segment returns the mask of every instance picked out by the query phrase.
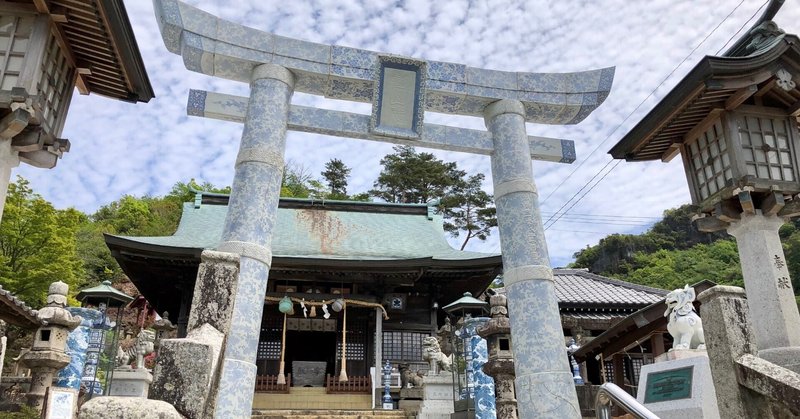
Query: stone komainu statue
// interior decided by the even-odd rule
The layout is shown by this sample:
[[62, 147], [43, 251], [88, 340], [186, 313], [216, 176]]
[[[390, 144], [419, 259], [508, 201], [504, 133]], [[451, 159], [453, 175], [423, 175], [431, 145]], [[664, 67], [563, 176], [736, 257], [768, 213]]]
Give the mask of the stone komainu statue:
[[137, 336], [137, 338], [133, 344], [126, 349], [119, 347], [116, 358], [117, 366], [124, 366], [129, 365], [131, 359], [135, 359], [134, 369], [144, 368], [144, 357], [155, 350], [154, 344], [155, 342], [155, 332], [150, 330], [142, 329]]
[[701, 317], [695, 311], [692, 303], [695, 298], [695, 290], [687, 285], [682, 289], [677, 289], [667, 294], [665, 301], [667, 308], [664, 316], [668, 318], [668, 323], [667, 328], [674, 340], [673, 349], [705, 349], [705, 343]]
[[431, 368], [433, 369], [435, 364], [441, 370], [452, 371], [452, 363], [451, 358], [445, 355], [441, 350], [437, 337], [431, 336], [423, 338], [422, 345], [422, 351], [423, 359], [431, 364]]

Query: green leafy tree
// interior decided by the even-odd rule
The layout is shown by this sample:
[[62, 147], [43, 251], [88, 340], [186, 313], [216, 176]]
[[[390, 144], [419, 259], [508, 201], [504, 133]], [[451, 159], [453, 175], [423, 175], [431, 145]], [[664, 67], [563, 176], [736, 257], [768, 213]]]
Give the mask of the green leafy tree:
[[174, 233], [179, 223], [184, 203], [193, 201], [197, 190], [216, 193], [230, 193], [230, 187], [219, 188], [207, 182], [198, 185], [193, 179], [186, 183], [182, 182], [175, 183], [169, 193], [162, 197], [138, 197], [127, 195], [98, 209], [90, 218], [93, 222], [82, 226], [77, 233], [79, 250], [83, 260], [88, 283], [97, 283], [103, 280], [119, 281], [124, 275], [116, 260], [112, 257], [103, 237], [103, 233], [137, 236], [160, 236]]
[[638, 252], [634, 258], [634, 263], [637, 267], [620, 278], [631, 282], [670, 290], [682, 287], [686, 284], [692, 284], [705, 280], [710, 280], [718, 284], [725, 285], [743, 286], [743, 281], [736, 243], [732, 240], [719, 240], [710, 244], [698, 244], [688, 249], [676, 250], [661, 249], [651, 253]]
[[314, 179], [310, 171], [306, 166], [289, 160], [284, 167], [281, 189], [281, 197], [306, 198], [326, 198], [329, 192], [321, 181]]
[[496, 214], [492, 196], [480, 188], [485, 176], [480, 174], [467, 177], [466, 172], [459, 170], [455, 162], [445, 162], [428, 153], [418, 153], [412, 146], [394, 146], [394, 152], [385, 156], [381, 161], [383, 168], [370, 194], [385, 201], [395, 203], [426, 203], [433, 200], [439, 200], [438, 207], [445, 221], [444, 228], [454, 237], [460, 237], [463, 232], [462, 251], [471, 239], [485, 240], [493, 227], [497, 226]]
[[458, 170], [456, 163], [452, 162], [445, 162], [428, 153], [418, 153], [412, 146], [394, 146], [394, 153], [385, 156], [380, 162], [383, 168], [374, 184], [374, 188], [369, 193], [373, 196], [392, 203], [425, 203], [433, 199], [440, 199], [452, 191], [466, 175], [465, 171]]
[[0, 282], [4, 288], [34, 307], [43, 305], [50, 282], [61, 281], [67, 283], [73, 291], [84, 285], [83, 265], [77, 250], [76, 234], [82, 225], [89, 222], [86, 215], [74, 209], [57, 210], [47, 201], [31, 189], [27, 180], [19, 176], [15, 182], [9, 185], [3, 218], [0, 224]]
[[485, 241], [490, 234], [492, 228], [497, 226], [496, 210], [493, 204], [493, 196], [480, 189], [484, 178], [484, 174], [477, 174], [461, 180], [453, 188], [450, 194], [442, 198], [441, 202], [445, 218], [444, 229], [457, 238], [463, 230], [464, 238], [460, 250], [465, 248], [470, 239], [475, 238]]
[[334, 199], [348, 199], [347, 190], [348, 179], [351, 169], [344, 164], [341, 160], [335, 158], [328, 161], [325, 165], [325, 170], [321, 173], [327, 184], [330, 194], [329, 198]]

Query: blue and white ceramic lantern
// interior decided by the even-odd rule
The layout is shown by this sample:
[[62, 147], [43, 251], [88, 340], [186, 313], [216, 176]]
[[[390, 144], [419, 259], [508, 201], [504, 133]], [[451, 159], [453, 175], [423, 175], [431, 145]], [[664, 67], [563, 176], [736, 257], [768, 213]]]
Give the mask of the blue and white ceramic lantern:
[[479, 317], [475, 318], [470, 318], [466, 320], [460, 334], [468, 344], [469, 358], [471, 358], [467, 367], [468, 386], [473, 394], [475, 409], [475, 419], [496, 419], [495, 388], [493, 378], [484, 373], [482, 367], [488, 360], [488, 350], [486, 340], [481, 337], [477, 334], [476, 329], [486, 324], [491, 319], [484, 317]]
[[[84, 368], [87, 363], [87, 358], [89, 345], [89, 338], [91, 330], [102, 327], [103, 323], [103, 315], [100, 311], [89, 308], [68, 307], [67, 310], [72, 314], [82, 317], [82, 323], [68, 335], [66, 352], [71, 358], [70, 363], [58, 372], [55, 382], [56, 386], [76, 389], [80, 389], [82, 378], [84, 375]], [[88, 363], [96, 365], [99, 360], [93, 356]], [[99, 355], [99, 351], [94, 353]]]

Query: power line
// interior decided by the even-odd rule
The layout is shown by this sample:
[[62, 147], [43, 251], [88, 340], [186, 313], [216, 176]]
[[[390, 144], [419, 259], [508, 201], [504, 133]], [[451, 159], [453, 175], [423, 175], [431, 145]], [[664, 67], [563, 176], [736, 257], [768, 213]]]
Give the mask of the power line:
[[744, 29], [747, 24], [753, 20], [756, 16], [767, 4], [771, 0], [766, 0], [753, 14], [745, 23], [745, 24], [741, 26], [737, 32], [732, 35], [721, 48], [716, 51], [715, 55], [717, 55], [740, 33]]
[[617, 160], [614, 166], [613, 166], [595, 183], [568, 208], [557, 218], [548, 226], [543, 229], [547, 230], [550, 227], [556, 223], [568, 212], [576, 205], [589, 193], [598, 185], [602, 182], [602, 180], [616, 168], [623, 160]]
[[[569, 216], [594, 217], [620, 218], [643, 219], [655, 219], [659, 220], [663, 218], [663, 215], [645, 216], [630, 216], [624, 215], [590, 214], [574, 213], [570, 213]], [[552, 213], [543, 210], [542, 214], [550, 214]]]
[[[736, 7], [705, 36], [680, 63], [673, 68], [669, 73], [611, 132], [607, 136], [601, 143], [590, 152], [586, 159], [567, 176], [542, 202], [543, 203], [565, 183], [603, 144], [608, 141], [617, 130], [624, 125], [627, 120], [670, 78], [697, 50], [720, 26], [732, 16], [745, 1], [741, 0]], [[605, 165], [585, 184], [556, 211], [556, 215], [560, 212], [598, 176], [602, 171], [606, 169], [613, 160], [611, 160]], [[573, 204], [565, 212], [572, 208], [589, 192], [618, 165], [621, 159], [608, 172]], [[557, 222], [562, 216], [558, 216], [553, 222], [555, 215], [549, 217], [545, 224], [550, 223], [550, 227]], [[549, 228], [549, 226], [545, 226], [545, 230]]]

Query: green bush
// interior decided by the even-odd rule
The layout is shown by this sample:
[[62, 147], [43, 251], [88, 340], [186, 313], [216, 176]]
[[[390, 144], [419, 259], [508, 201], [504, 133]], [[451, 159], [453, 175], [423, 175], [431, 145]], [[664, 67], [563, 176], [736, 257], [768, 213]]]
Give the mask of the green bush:
[[40, 413], [35, 409], [31, 407], [23, 405], [18, 412], [0, 412], [0, 419], [37, 419], [41, 418]]

